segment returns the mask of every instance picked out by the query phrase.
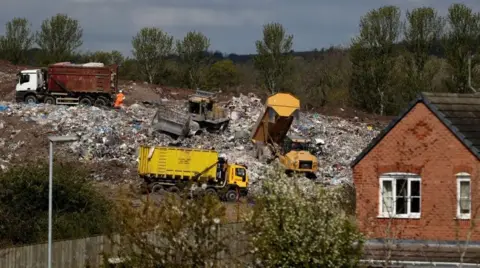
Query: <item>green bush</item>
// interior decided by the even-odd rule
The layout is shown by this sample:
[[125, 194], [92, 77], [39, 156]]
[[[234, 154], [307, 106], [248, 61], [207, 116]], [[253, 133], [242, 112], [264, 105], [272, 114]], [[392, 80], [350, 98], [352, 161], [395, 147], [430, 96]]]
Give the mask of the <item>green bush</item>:
[[338, 191], [323, 188], [309, 181], [304, 181], [300, 178], [288, 178], [281, 172], [268, 174], [262, 184], [262, 189], [256, 197], [254, 210], [247, 223], [247, 232], [251, 237], [251, 248], [254, 254], [255, 263], [263, 267], [356, 267], [362, 253], [363, 238], [352, 221], [350, 216], [344, 208]]
[[192, 199], [187, 198], [187, 193], [181, 192], [176, 194], [166, 193], [158, 203], [147, 200], [138, 208], [134, 209], [128, 201], [119, 206], [119, 220], [123, 237], [119, 244], [121, 256], [126, 256], [126, 267], [186, 267], [220, 267], [217, 258], [220, 253], [230, 254], [228, 246], [231, 239], [235, 239], [235, 235], [221, 233], [222, 219], [225, 215], [225, 207], [217, 197], [208, 195], [202, 195]]
[[[48, 175], [49, 168], [47, 163], [32, 163], [14, 167], [5, 172], [0, 173], [0, 243], [7, 245], [15, 245], [46, 242], [48, 235]], [[64, 239], [72, 239], [105, 233], [114, 225], [110, 214], [112, 204], [92, 187], [94, 186], [89, 181], [89, 172], [76, 163], [56, 164], [53, 171], [53, 240]]]

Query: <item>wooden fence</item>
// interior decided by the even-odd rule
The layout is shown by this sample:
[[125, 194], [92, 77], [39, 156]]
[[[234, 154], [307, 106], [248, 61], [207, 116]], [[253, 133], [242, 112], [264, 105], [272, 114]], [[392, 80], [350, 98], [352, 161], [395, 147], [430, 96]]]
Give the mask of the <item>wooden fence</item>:
[[[403, 261], [418, 261], [430, 263], [439, 262], [458, 262], [461, 258], [462, 252], [464, 252], [463, 261], [467, 263], [480, 263], [480, 244], [470, 245], [459, 252], [459, 247], [451, 244], [427, 244], [408, 242], [404, 242], [390, 246], [388, 251], [386, 245], [381, 242], [368, 242], [364, 248], [364, 260], [384, 260], [388, 254], [390, 260]], [[105, 260], [104, 255], [118, 257], [118, 244], [121, 240], [120, 235], [109, 236], [99, 236], [73, 240], [57, 241], [53, 242], [52, 266], [56, 268], [92, 268], [101, 267]], [[47, 243], [27, 246], [0, 249], [0, 268], [42, 268], [47, 267]], [[219, 230], [219, 239], [228, 239], [229, 251], [239, 255], [231, 257], [220, 253], [217, 257], [219, 267], [246, 267], [241, 264], [232, 264], [230, 259], [249, 261], [250, 256], [238, 256], [248, 252], [247, 243], [238, 232], [242, 229], [242, 223], [224, 224]], [[155, 243], [160, 237], [152, 232], [146, 232], [149, 243]]]
[[[105, 236], [97, 236], [74, 240], [56, 241], [52, 244], [52, 267], [57, 268], [90, 268], [103, 267], [105, 253], [109, 256], [116, 257], [118, 252], [118, 243], [121, 239], [120, 235], [115, 235], [111, 237]], [[10, 248], [0, 249], [0, 268], [43, 268], [47, 267], [48, 243]], [[225, 224], [219, 231], [219, 237], [223, 238], [229, 234], [238, 231], [241, 227], [241, 223], [235, 223], [233, 224]], [[243, 252], [246, 246], [245, 241], [240, 240], [233, 236], [229, 241], [232, 251], [237, 252]], [[227, 261], [226, 256], [218, 256], [221, 262]], [[148, 239], [151, 242], [153, 233], [147, 233]]]

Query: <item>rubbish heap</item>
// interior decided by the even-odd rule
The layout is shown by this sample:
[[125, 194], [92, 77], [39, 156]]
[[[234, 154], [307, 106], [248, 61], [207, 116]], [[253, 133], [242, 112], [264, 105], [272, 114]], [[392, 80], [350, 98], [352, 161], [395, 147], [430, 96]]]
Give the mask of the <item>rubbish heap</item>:
[[[252, 127], [263, 109], [263, 102], [253, 94], [241, 95], [234, 97], [226, 104], [230, 111], [231, 122], [229, 127], [223, 134], [203, 132], [202, 134], [182, 139], [175, 139], [166, 134], [158, 133], [149, 133], [150, 122], [155, 112], [154, 107], [148, 107], [141, 104], [134, 104], [120, 111], [116, 110], [76, 106], [72, 107], [40, 104], [36, 105], [30, 105], [4, 102], [0, 104], [0, 121], [5, 117], [17, 118], [26, 124], [35, 124], [49, 129], [49, 135], [77, 135], [81, 137], [79, 141], [71, 143], [60, 149], [84, 162], [106, 162], [114, 160], [119, 161], [132, 167], [136, 167], [137, 155], [137, 150], [141, 144], [167, 146], [177, 146], [208, 149], [213, 149], [226, 154], [230, 161], [246, 164], [253, 184], [261, 176], [266, 165], [255, 158], [253, 154], [253, 146], [249, 138]], [[319, 164], [318, 179], [331, 184], [337, 184], [347, 181], [351, 181], [352, 176], [349, 164], [371, 140], [378, 134], [378, 130], [372, 130], [365, 124], [357, 121], [325, 116], [318, 114], [302, 113], [298, 122], [294, 122], [292, 132], [300, 134], [313, 140], [319, 148], [318, 153]], [[171, 101], [175, 105], [184, 105], [179, 101]]]

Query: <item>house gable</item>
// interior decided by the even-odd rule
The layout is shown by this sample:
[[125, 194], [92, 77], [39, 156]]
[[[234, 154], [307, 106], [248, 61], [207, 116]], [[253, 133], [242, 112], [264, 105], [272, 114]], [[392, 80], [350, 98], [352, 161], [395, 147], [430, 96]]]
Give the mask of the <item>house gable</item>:
[[427, 105], [420, 101], [415, 104], [398, 122], [385, 133], [363, 157], [361, 161], [366, 161], [365, 165], [374, 165], [378, 173], [397, 172], [403, 172], [419, 174], [422, 170], [427, 162], [437, 160], [440, 158], [451, 159], [460, 154], [464, 160], [466, 154], [473, 159], [476, 157], [450, 129], [431, 111]]
[[[411, 106], [401, 119], [395, 122], [368, 151], [353, 169], [356, 192], [356, 207], [357, 219], [360, 230], [370, 238], [377, 238], [450, 240], [455, 239], [456, 234], [457, 192], [457, 173], [469, 173], [473, 179], [477, 177], [479, 162], [477, 156], [472, 151], [444, 121], [423, 100], [419, 100]], [[393, 216], [386, 216], [384, 207], [391, 206], [385, 203], [382, 190], [390, 187], [392, 193], [399, 194], [395, 189], [398, 179], [406, 181], [408, 188], [408, 193], [400, 193], [408, 197], [403, 199], [419, 198], [420, 204], [415, 207], [405, 204], [409, 212], [395, 211]], [[465, 237], [465, 232], [469, 230], [467, 224], [465, 228], [461, 227], [459, 231], [459, 237]], [[472, 190], [472, 205], [477, 202], [478, 197], [473, 193], [478, 191]], [[478, 189], [478, 182], [472, 180], [472, 189]], [[476, 234], [473, 238], [478, 241], [480, 237]], [[413, 188], [419, 189], [415, 194]]]
[[455, 137], [474, 155], [480, 160], [480, 95], [465, 94], [461, 95], [457, 94], [435, 93], [420, 93], [398, 117], [391, 121], [389, 125], [381, 131], [377, 137], [373, 139], [365, 149], [352, 161], [351, 166], [353, 168], [398, 124], [403, 120], [405, 116], [411, 112], [413, 108], [420, 103], [424, 104], [437, 119], [441, 121], [444, 126], [448, 128]]

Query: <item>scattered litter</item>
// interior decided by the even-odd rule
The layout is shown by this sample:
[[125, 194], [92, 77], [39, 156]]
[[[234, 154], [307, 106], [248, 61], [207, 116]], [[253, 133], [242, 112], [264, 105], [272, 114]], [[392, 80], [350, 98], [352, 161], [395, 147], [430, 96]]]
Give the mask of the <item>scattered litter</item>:
[[[136, 103], [120, 111], [90, 107], [50, 105], [28, 105], [16, 103], [0, 103], [1, 116], [10, 116], [17, 117], [26, 124], [36, 124], [49, 128], [49, 135], [79, 135], [81, 139], [61, 148], [65, 153], [78, 156], [80, 161], [96, 163], [111, 163], [115, 161], [125, 164], [122, 176], [129, 176], [131, 180], [136, 178], [133, 171], [137, 164], [137, 150], [140, 144], [166, 146], [176, 146], [207, 149], [214, 149], [227, 155], [229, 161], [246, 164], [253, 186], [261, 177], [267, 164], [255, 158], [250, 137], [251, 130], [263, 108], [263, 102], [253, 94], [245, 95], [241, 94], [224, 105], [229, 108], [231, 120], [228, 128], [223, 134], [206, 132], [182, 139], [156, 132], [150, 133], [150, 124], [156, 111], [155, 107]], [[294, 121], [291, 132], [301, 135], [312, 140], [312, 148], [319, 160], [318, 181], [333, 185], [351, 181], [352, 173], [349, 164], [372, 139], [377, 135], [378, 131], [366, 124], [353, 119], [347, 120], [335, 117], [329, 117], [316, 113], [300, 113], [299, 121]], [[185, 100], [162, 100], [172, 105], [185, 108]], [[103, 175], [97, 174], [94, 179], [102, 181]], [[4, 123], [0, 120], [0, 129], [4, 128]], [[9, 150], [15, 150], [12, 145]]]

